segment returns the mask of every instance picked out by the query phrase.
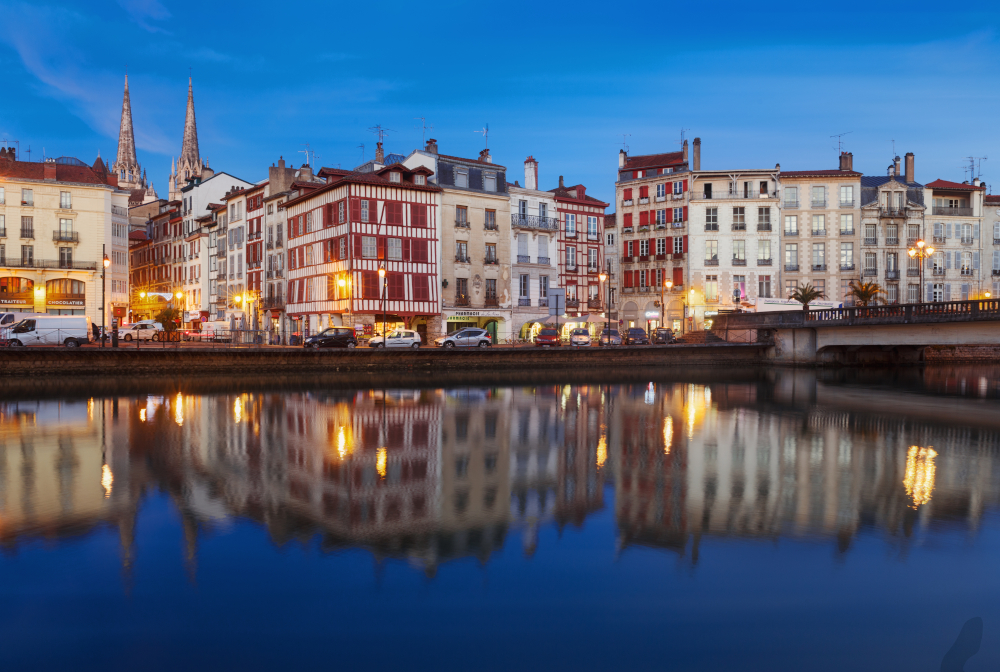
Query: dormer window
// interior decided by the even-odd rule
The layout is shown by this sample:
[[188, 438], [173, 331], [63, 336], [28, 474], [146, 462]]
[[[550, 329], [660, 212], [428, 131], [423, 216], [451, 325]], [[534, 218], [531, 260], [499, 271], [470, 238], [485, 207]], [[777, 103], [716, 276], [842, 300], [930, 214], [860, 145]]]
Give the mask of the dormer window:
[[486, 172], [484, 174], [484, 187], [485, 191], [493, 192], [497, 192], [497, 178], [496, 173]]
[[469, 176], [467, 168], [457, 168], [455, 174], [455, 186], [464, 188], [468, 188], [469, 184]]
[[414, 184], [418, 185], [423, 186], [426, 184], [426, 179], [424, 175], [419, 175], [419, 174], [414, 176]]
[[394, 171], [389, 173], [389, 181], [393, 183], [401, 183], [401, 173]]

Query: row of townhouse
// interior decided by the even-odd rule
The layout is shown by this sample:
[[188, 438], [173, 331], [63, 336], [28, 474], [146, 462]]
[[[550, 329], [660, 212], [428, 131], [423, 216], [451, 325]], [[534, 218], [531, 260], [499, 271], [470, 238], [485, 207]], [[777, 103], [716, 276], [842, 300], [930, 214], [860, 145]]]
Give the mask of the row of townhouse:
[[[964, 300], [997, 292], [1000, 275], [1000, 209], [990, 216], [985, 186], [977, 179], [970, 184], [936, 180], [925, 185], [914, 181], [914, 154], [896, 157], [883, 176], [866, 176], [853, 170], [853, 154], [843, 152], [837, 169], [782, 171], [779, 163], [772, 169], [701, 170], [701, 139], [695, 138], [690, 163], [687, 141], [680, 152], [635, 156], [620, 152], [616, 196], [618, 212], [607, 220], [609, 258], [620, 258], [620, 272], [612, 274], [619, 299], [610, 312], [625, 325], [651, 328], [663, 324], [681, 332], [709, 327], [720, 310], [755, 310], [763, 299], [785, 299], [800, 285], [809, 284], [821, 291], [829, 302], [850, 304], [850, 283], [877, 281], [888, 303]], [[921, 239], [936, 250], [923, 262], [907, 253]], [[983, 227], [993, 226], [992, 241]]]

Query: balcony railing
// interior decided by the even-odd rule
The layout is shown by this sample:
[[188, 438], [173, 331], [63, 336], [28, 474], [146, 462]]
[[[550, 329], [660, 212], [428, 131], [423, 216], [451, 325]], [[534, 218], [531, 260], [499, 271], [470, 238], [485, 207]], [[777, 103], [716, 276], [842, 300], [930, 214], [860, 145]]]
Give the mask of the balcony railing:
[[757, 227], [757, 231], [768, 231], [768, 232], [772, 231], [772, 227], [770, 223], [758, 223]]
[[974, 274], [973, 269], [965, 267], [963, 267], [960, 271], [960, 275], [963, 276], [971, 276]]
[[887, 237], [885, 243], [888, 246], [895, 246], [899, 245], [899, 241], [898, 237]]
[[575, 271], [577, 268], [577, 264], [574, 262], [567, 262], [565, 267], [567, 271]]
[[273, 240], [268, 240], [266, 244], [266, 249], [273, 249], [274, 245], [274, 244]]
[[262, 301], [262, 308], [266, 310], [271, 309], [282, 309], [285, 305], [285, 300], [283, 296], [279, 295], [265, 297]]
[[4, 227], [0, 227], [0, 238], [5, 238], [7, 234], [6, 233], [6, 228]]
[[523, 255], [519, 254], [518, 256], [517, 254], [517, 263], [520, 264], [526, 264], [531, 263], [530, 260], [530, 255]]
[[824, 199], [820, 200], [814, 199], [811, 202], [811, 208], [818, 209], [825, 209], [827, 206], [827, 201]]
[[732, 265], [735, 266], [746, 266], [747, 263], [745, 258], [738, 258], [734, 257], [732, 260]]
[[71, 232], [53, 231], [53, 242], [71, 242], [75, 243], [79, 242], [79, 232]]
[[489, 307], [499, 307], [499, 302], [497, 296], [486, 296], [484, 300], [484, 306]]
[[456, 294], [454, 301], [455, 306], [470, 306], [470, 297], [465, 294]]
[[470, 224], [468, 220], [462, 219], [455, 219], [455, 227], [460, 228], [470, 228]]
[[633, 199], [623, 199], [623, 206], [632, 206], [634, 203]]
[[671, 255], [673, 260], [683, 260], [685, 256], [683, 252], [675, 252]]
[[946, 272], [946, 269], [942, 267], [934, 267], [932, 271], [932, 275], [937, 276], [944, 276]]
[[815, 271], [826, 271], [827, 267], [825, 263], [821, 264], [812, 264], [812, 270]]
[[[1000, 245], [1000, 239], [996, 238], [993, 239], [993, 244], [996, 245]], [[1, 237], [6, 234], [4, 234], [2, 229], [0, 229], [0, 237]]]
[[1000, 276], [1000, 269], [995, 269], [992, 269], [992, 276], [996, 277], [999, 276]]
[[873, 277], [877, 276], [877, 268], [864, 268], [861, 274], [865, 277]]
[[964, 245], [971, 245], [974, 243], [974, 239], [970, 237], [962, 237], [961, 240], [961, 244]]
[[908, 268], [907, 271], [907, 277], [919, 277], [921, 271], [917, 268]]
[[456, 263], [470, 263], [470, 258], [466, 255], [456, 255], [455, 259]]
[[777, 195], [766, 192], [761, 192], [753, 190], [745, 191], [707, 194], [703, 193], [696, 193], [691, 196], [696, 200], [716, 200], [739, 199], [774, 199]]
[[497, 257], [493, 256], [486, 256], [484, 259], [484, 264], [487, 265], [494, 265], [498, 264], [498, 260]]
[[789, 209], [799, 209], [799, 201], [795, 200], [796, 201], [789, 201], [787, 200], [783, 202], [783, 207]]
[[713, 258], [715, 259], [705, 259], [704, 261], [704, 265], [707, 266], [718, 266], [719, 262], [718, 258]]
[[641, 197], [638, 199], [640, 205], [647, 204], [649, 203], [649, 198], [647, 197]]
[[841, 263], [840, 266], [840, 270], [843, 271], [852, 271], [856, 268], [854, 263]]
[[598, 310], [602, 309], [602, 301], [598, 298], [594, 297], [590, 297], [587, 301], [589, 310]]
[[548, 307], [548, 298], [547, 296], [545, 297], [540, 297], [538, 301], [538, 306], [541, 307]]
[[887, 206], [883, 206], [879, 208], [880, 216], [897, 217], [905, 216], [905, 208], [899, 207]]
[[757, 259], [757, 265], [760, 266], [771, 266], [772, 264], [772, 259], [770, 258], [761, 258]]
[[811, 231], [811, 235], [815, 237], [819, 237], [826, 236], [826, 232], [825, 229], [814, 229]]
[[682, 220], [683, 221], [673, 221], [669, 224], [671, 224], [671, 228], [683, 228], [685, 224], [686, 223]]
[[863, 244], [866, 245], [877, 245], [877, 237], [865, 237], [863, 240]]
[[83, 270], [90, 270], [95, 271], [99, 269], [100, 263], [93, 261], [71, 261], [24, 258], [9, 258], [8, 256], [3, 266], [10, 268], [43, 268], [60, 269]]
[[20, 237], [23, 239], [34, 239], [34, 232], [33, 228], [28, 228], [22, 227], [20, 233]]
[[277, 237], [275, 240], [275, 247], [278, 248], [282, 248], [283, 246], [283, 242], [281, 237]]
[[579, 308], [580, 304], [580, 300], [577, 298], [570, 298], [568, 296], [565, 300], [566, 308]]
[[546, 257], [539, 256], [538, 259], [537, 263], [539, 264], [548, 265], [550, 262], [550, 258]]
[[852, 200], [842, 200], [838, 203], [840, 208], [851, 208], [855, 207], [855, 202], [852, 198]]
[[934, 206], [932, 209], [932, 214], [936, 216], [973, 216], [973, 209], [969, 207], [942, 207]]
[[738, 223], [733, 223], [732, 226], [732, 230], [735, 231], [746, 231], [746, 226], [745, 222], [742, 222]]
[[899, 269], [887, 269], [885, 273], [886, 279], [900, 279], [900, 273]]
[[798, 236], [798, 232], [799, 233], [797, 229], [788, 229], [784, 230], [784, 235], [787, 236]]
[[939, 236], [935, 235], [934, 237], [933, 235], [932, 241], [937, 244], [942, 244], [946, 242], [946, 237], [944, 236]]
[[798, 264], [785, 264], [784, 266], [784, 270], [788, 272], [796, 272], [800, 269]]
[[518, 307], [531, 307], [531, 301], [530, 297], [518, 297]]
[[840, 235], [843, 236], [851, 236], [855, 235], [855, 230], [853, 229], [844, 229], [840, 230]]

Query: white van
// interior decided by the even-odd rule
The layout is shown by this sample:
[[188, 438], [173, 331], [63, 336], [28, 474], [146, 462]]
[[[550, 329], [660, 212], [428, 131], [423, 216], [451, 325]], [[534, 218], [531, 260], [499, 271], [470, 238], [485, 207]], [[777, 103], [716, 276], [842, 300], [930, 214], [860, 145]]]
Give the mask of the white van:
[[12, 312], [0, 312], [0, 329], [10, 327], [14, 324], [26, 318], [47, 315], [44, 313]]
[[39, 344], [56, 345], [61, 344], [67, 347], [76, 347], [90, 342], [92, 333], [91, 319], [87, 316], [59, 316], [38, 315], [21, 320], [4, 332], [9, 346], [15, 347]]

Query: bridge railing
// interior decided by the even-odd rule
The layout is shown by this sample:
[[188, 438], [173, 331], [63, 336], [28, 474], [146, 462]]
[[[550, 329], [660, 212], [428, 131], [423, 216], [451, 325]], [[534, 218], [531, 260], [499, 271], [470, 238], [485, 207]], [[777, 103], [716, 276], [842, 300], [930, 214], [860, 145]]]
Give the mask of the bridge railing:
[[978, 300], [848, 307], [806, 311], [798, 310], [763, 313], [738, 313], [718, 315], [713, 324], [713, 331], [743, 329], [791, 328], [809, 326], [855, 326], [889, 324], [910, 324], [979, 321], [1000, 321], [1000, 299], [980, 299]]

